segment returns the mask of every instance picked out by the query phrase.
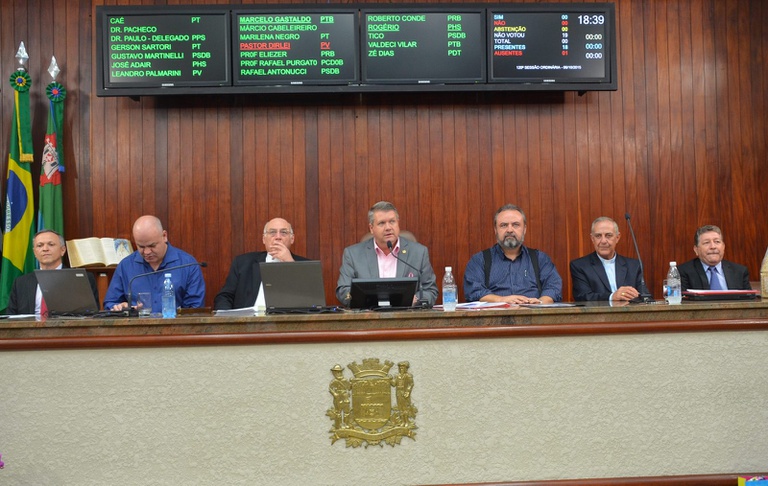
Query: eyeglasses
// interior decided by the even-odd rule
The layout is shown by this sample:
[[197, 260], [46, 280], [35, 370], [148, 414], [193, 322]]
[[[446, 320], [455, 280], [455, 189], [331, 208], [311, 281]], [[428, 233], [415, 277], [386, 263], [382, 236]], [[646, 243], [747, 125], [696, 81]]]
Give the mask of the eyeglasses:
[[280, 235], [285, 237], [289, 236], [293, 234], [292, 230], [286, 229], [282, 229], [278, 230], [274, 229], [271, 229], [264, 232], [264, 235], [268, 235], [268, 236], [272, 237], [276, 236], [279, 232]]

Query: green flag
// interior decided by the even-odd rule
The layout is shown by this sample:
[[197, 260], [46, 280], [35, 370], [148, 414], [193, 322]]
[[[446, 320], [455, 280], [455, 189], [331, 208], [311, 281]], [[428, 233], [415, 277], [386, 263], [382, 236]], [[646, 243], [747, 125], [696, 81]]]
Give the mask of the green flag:
[[49, 84], [45, 91], [50, 101], [48, 122], [42, 158], [40, 177], [39, 196], [38, 225], [37, 230], [50, 229], [64, 236], [64, 229], [62, 187], [61, 174], [64, 170], [63, 159], [63, 129], [64, 107], [63, 102], [66, 96], [66, 90], [58, 83], [54, 82]]
[[10, 293], [14, 280], [20, 275], [34, 271], [34, 258], [32, 250], [32, 240], [34, 233], [34, 203], [31, 166], [33, 159], [31, 132], [29, 93], [31, 79], [27, 72], [20, 69], [11, 75], [10, 81], [14, 91], [14, 105], [8, 161], [4, 224], [2, 267], [0, 278], [0, 309], [4, 311], [7, 307]]

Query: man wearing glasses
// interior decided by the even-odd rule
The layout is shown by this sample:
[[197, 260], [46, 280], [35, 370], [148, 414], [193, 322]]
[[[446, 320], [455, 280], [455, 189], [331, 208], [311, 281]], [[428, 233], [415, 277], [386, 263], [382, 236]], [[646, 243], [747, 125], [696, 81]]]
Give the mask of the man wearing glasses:
[[616, 251], [616, 246], [620, 239], [619, 227], [613, 219], [606, 217], [599, 217], [592, 224], [590, 237], [596, 252], [574, 260], [570, 264], [574, 301], [600, 301], [627, 302], [638, 298], [643, 291], [650, 295], [644, 285], [639, 261], [619, 255]]
[[282, 218], [276, 218], [271, 220], [264, 226], [263, 241], [266, 251], [246, 253], [238, 256], [233, 260], [228, 276], [222, 289], [216, 296], [214, 300], [214, 309], [218, 310], [265, 306], [259, 263], [280, 261], [285, 262], [308, 260], [307, 258], [293, 254], [289, 249], [294, 241], [294, 234], [291, 224]]

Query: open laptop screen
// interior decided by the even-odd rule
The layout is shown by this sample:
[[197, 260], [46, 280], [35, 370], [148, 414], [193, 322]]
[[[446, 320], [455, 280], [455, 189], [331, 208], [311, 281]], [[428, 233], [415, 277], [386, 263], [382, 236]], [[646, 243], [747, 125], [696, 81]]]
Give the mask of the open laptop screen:
[[35, 274], [50, 315], [75, 314], [89, 314], [99, 312], [99, 307], [90, 284], [87, 271], [82, 269], [62, 269], [58, 270], [35, 270]]
[[325, 307], [326, 303], [321, 263], [320, 261], [299, 261], [297, 262], [282, 262], [260, 263], [260, 269], [265, 301], [266, 309], [308, 309]]
[[352, 279], [350, 292], [351, 296], [350, 307], [358, 309], [391, 308], [411, 307], [418, 282], [418, 278], [412, 277], [396, 278], [358, 279]]

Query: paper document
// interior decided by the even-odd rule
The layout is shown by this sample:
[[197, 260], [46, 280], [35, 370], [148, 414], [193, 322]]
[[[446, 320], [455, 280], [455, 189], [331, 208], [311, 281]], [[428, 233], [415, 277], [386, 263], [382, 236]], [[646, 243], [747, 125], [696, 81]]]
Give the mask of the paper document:
[[576, 304], [570, 303], [549, 303], [547, 304], [544, 303], [540, 304], [518, 304], [523, 307], [534, 308], [551, 308], [572, 307], [576, 307]]
[[697, 295], [729, 295], [727, 294], [736, 295], [744, 295], [757, 294], [757, 290], [714, 290], [692, 289], [687, 289], [686, 292]]
[[[472, 310], [495, 309], [502, 309], [509, 308], [511, 304], [504, 303], [474, 301], [476, 302], [458, 303], [456, 307], [457, 310]], [[432, 307], [439, 310], [443, 309], [442, 305], [439, 304]]]
[[245, 308], [231, 309], [215, 310], [213, 313], [214, 316], [223, 316], [238, 317], [242, 316], [244, 317], [257, 315], [255, 307], [247, 307]]

